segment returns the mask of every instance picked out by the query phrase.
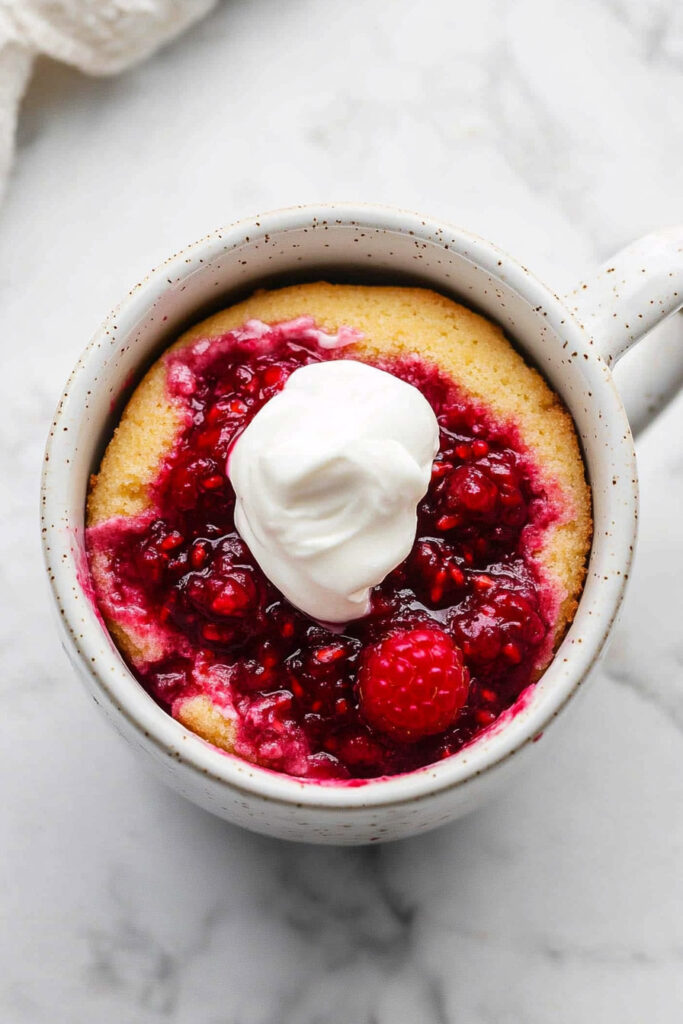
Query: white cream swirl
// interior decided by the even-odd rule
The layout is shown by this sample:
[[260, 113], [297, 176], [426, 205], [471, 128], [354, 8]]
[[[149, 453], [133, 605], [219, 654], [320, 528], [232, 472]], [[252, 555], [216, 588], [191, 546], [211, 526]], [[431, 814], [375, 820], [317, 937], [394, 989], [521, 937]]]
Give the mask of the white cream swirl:
[[228, 472], [237, 496], [234, 523], [267, 577], [297, 607], [322, 622], [341, 623], [361, 617], [369, 611], [370, 591], [409, 554], [416, 534], [416, 507], [426, 492], [439, 441], [438, 423], [430, 404], [416, 388], [389, 373], [354, 360], [338, 359], [300, 367], [290, 376], [283, 390], [262, 407], [237, 441], [230, 454]]

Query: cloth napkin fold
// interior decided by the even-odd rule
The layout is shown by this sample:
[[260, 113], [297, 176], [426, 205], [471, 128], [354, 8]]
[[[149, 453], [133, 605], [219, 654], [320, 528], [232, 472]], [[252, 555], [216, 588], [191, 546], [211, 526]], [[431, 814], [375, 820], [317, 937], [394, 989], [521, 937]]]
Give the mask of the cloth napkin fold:
[[19, 103], [29, 79], [34, 59], [41, 54], [70, 64], [91, 75], [112, 75], [146, 57], [204, 15], [215, 5], [216, 0], [0, 0], [0, 198], [4, 189], [12, 159]]

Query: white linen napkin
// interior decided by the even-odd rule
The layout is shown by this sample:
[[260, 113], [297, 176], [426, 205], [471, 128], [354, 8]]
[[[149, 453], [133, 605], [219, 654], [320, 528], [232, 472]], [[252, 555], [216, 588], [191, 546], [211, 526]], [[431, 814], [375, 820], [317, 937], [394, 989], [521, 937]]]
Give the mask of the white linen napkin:
[[71, 64], [86, 73], [96, 75], [113, 74], [144, 58], [208, 12], [217, 0], [0, 0], [0, 198], [4, 189], [12, 159], [19, 103], [30, 76], [33, 60], [40, 54]]

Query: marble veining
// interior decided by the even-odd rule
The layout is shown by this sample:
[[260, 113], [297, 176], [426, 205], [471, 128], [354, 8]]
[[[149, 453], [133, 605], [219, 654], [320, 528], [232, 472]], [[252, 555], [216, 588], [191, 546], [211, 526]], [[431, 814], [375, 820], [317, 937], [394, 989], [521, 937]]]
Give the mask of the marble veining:
[[[3, 776], [0, 1019], [11, 1024], [448, 1024], [642, 1024], [678, 1024], [683, 997], [683, 735], [683, 650], [680, 632], [683, 482], [683, 404], [675, 400], [638, 442], [642, 499], [640, 544], [621, 621], [599, 676], [561, 726], [543, 739], [533, 772], [481, 812], [429, 835], [376, 849], [344, 850], [300, 847], [244, 833], [194, 808], [149, 776], [90, 706], [59, 648], [42, 579], [35, 504], [44, 437], [63, 381], [103, 314], [149, 267], [193, 238], [245, 213], [318, 198], [382, 201], [424, 211], [490, 237], [562, 293], [619, 246], [655, 227], [682, 221], [683, 17], [675, 0], [519, 1], [316, 4], [313, 0], [230, 2], [151, 62], [117, 79], [93, 81], [48, 63], [41, 65], [24, 105], [17, 160], [0, 227], [0, 293], [4, 334], [0, 457], [5, 499], [0, 564], [3, 595], [0, 742]], [[626, 385], [639, 373], [635, 355], [616, 371]]]

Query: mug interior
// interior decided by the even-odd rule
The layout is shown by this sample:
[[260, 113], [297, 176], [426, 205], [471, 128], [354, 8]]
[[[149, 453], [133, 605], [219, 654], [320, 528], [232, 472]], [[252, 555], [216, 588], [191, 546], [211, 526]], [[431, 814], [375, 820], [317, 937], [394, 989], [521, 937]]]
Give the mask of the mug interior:
[[[378, 805], [457, 785], [505, 759], [540, 733], [568, 700], [600, 654], [621, 600], [633, 550], [637, 495], [634, 452], [627, 420], [608, 370], [556, 296], [495, 246], [470, 234], [402, 212], [379, 208], [335, 206], [278, 211], [212, 234], [171, 259], [151, 273], [106, 320], [75, 367], [59, 405], [48, 444], [43, 485], [43, 533], [48, 570], [72, 650], [115, 717], [122, 714], [140, 735], [204, 775], [273, 799], [333, 807]], [[528, 362], [534, 364], [567, 405], [576, 425], [593, 494], [594, 537], [586, 583], [575, 619], [548, 669], [511, 714], [507, 713], [466, 748], [444, 761], [407, 775], [369, 782], [356, 788], [305, 783], [251, 765], [214, 749], [176, 722], [151, 699], [126, 667], [94, 608], [83, 544], [85, 497], [90, 473], [95, 472], [126, 400], [147, 367], [187, 326], [259, 288], [320, 279], [364, 283], [419, 284], [444, 293], [497, 322]]]

